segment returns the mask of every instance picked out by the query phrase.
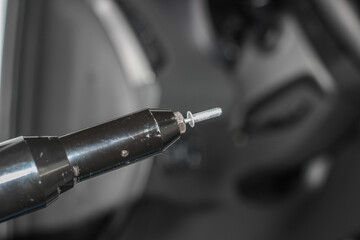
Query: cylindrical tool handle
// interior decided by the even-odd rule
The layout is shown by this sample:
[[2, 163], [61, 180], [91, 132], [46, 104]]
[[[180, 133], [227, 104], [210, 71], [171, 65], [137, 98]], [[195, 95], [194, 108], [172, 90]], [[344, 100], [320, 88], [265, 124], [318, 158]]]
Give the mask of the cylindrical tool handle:
[[61, 137], [60, 140], [64, 146], [69, 160], [72, 166], [76, 169], [77, 179], [79, 181], [101, 174], [116, 168], [122, 167], [161, 152], [180, 137], [180, 132], [178, 124], [173, 112], [169, 110], [154, 110], [148, 109], [125, 116], [103, 124], [74, 133]]
[[139, 112], [84, 130], [61, 137], [19, 137], [0, 144], [0, 222], [45, 207], [52, 202], [63, 192], [73, 187], [75, 181], [80, 181], [117, 168], [122, 167], [163, 151], [180, 137], [179, 125], [174, 113], [169, 110], [144, 110]]
[[65, 151], [62, 145], [56, 137], [19, 137], [0, 144], [0, 222], [5, 221], [11, 218], [45, 207], [55, 200], [56, 200], [59, 194], [73, 187], [74, 183], [74, 178], [73, 169], [67, 159]]

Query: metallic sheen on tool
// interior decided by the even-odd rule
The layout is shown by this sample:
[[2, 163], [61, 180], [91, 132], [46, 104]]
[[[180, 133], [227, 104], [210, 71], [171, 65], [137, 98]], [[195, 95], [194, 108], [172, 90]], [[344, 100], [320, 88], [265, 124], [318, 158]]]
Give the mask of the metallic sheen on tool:
[[194, 114], [188, 111], [186, 120], [181, 113], [169, 110], [155, 109], [146, 109], [84, 130], [59, 137], [19, 137], [0, 143], [0, 222], [46, 207], [57, 199], [59, 195], [72, 188], [74, 184], [121, 167], [126, 166], [153, 155], [160, 154], [180, 138], [181, 134], [185, 133], [187, 122], [192, 127], [198, 122], [220, 116], [222, 112], [220, 108], [216, 108]]

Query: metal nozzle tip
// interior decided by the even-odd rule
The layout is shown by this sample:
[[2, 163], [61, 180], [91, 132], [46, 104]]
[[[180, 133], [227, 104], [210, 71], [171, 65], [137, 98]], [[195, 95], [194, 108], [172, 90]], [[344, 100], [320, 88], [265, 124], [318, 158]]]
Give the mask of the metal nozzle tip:
[[185, 123], [189, 123], [190, 126], [193, 127], [195, 126], [195, 123], [207, 120], [213, 118], [218, 117], [222, 115], [222, 109], [220, 108], [214, 108], [208, 110], [193, 114], [189, 111], [187, 113], [187, 117], [188, 118], [184, 119]]

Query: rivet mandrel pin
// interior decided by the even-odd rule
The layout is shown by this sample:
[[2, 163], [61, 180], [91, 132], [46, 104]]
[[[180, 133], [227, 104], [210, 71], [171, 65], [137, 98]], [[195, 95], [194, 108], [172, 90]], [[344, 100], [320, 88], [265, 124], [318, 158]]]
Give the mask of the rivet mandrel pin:
[[222, 115], [222, 109], [220, 108], [214, 108], [208, 110], [193, 114], [189, 111], [187, 113], [187, 117], [188, 118], [184, 119], [185, 123], [189, 123], [190, 126], [193, 127], [195, 126], [195, 123], [218, 117]]
[[192, 114], [189, 110], [187, 113], [187, 117], [185, 118], [178, 112], [175, 113], [176, 118], [177, 118], [180, 130], [181, 133], [185, 133], [186, 129], [186, 124], [188, 124], [192, 127], [196, 126], [195, 125], [195, 123], [218, 117], [222, 115], [222, 109], [220, 108], [215, 108], [211, 109], [196, 113]]

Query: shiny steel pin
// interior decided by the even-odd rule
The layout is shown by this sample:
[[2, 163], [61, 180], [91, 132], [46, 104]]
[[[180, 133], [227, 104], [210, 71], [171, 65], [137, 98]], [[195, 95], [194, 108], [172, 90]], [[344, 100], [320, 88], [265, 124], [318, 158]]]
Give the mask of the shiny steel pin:
[[208, 110], [193, 114], [189, 111], [187, 113], [187, 117], [188, 118], [184, 119], [185, 123], [189, 123], [190, 126], [193, 127], [195, 126], [195, 123], [218, 117], [222, 115], [222, 109], [220, 108], [214, 108]]

